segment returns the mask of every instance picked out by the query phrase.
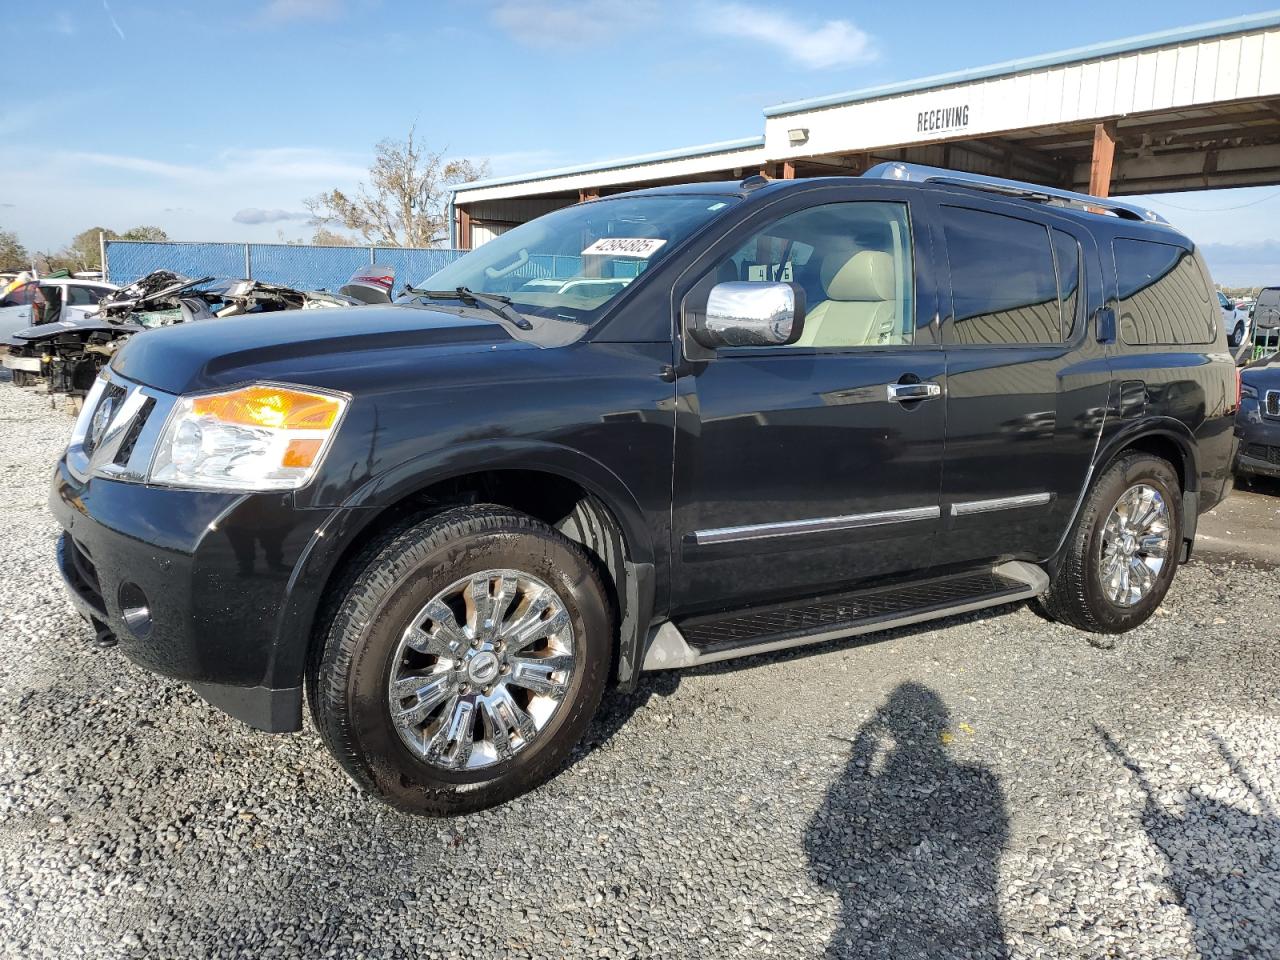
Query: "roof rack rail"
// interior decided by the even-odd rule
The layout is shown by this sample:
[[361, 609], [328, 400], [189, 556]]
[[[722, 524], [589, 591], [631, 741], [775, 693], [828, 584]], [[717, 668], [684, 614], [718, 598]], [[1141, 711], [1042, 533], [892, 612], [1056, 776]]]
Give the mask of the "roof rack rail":
[[883, 162], [867, 170], [862, 177], [917, 182], [931, 182], [971, 188], [1039, 202], [1060, 205], [1093, 212], [1101, 210], [1122, 218], [1169, 226], [1168, 221], [1155, 211], [1132, 204], [1108, 198], [1103, 198], [1025, 182], [903, 162]]

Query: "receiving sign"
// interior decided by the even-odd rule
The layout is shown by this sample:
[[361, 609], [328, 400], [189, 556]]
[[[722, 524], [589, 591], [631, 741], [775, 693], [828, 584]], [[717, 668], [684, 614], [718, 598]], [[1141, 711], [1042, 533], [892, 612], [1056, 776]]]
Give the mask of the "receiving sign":
[[614, 237], [598, 239], [582, 251], [582, 255], [600, 255], [645, 258], [651, 257], [666, 241], [665, 239], [651, 238], [631, 238]]

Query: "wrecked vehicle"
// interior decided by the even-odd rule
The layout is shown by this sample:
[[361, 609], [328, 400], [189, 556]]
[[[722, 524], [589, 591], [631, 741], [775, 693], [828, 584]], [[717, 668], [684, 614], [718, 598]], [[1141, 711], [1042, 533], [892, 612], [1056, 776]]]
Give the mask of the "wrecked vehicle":
[[374, 264], [355, 273], [346, 284], [339, 288], [338, 293], [331, 293], [325, 290], [310, 291], [304, 295], [303, 309], [319, 309], [391, 303], [395, 276], [395, 267]]
[[94, 313], [72, 312], [56, 289], [43, 291], [45, 306], [35, 325], [16, 333], [7, 341], [8, 351], [3, 363], [12, 370], [19, 385], [28, 385], [43, 377], [50, 393], [85, 394], [100, 371], [127, 338], [146, 329], [194, 319], [208, 307], [204, 300], [192, 294], [195, 287], [212, 281], [211, 276], [194, 280], [166, 270], [158, 270], [106, 295]]
[[90, 388], [98, 374], [127, 339], [146, 330], [193, 321], [245, 315], [390, 302], [395, 269], [374, 265], [357, 271], [338, 292], [305, 291], [252, 279], [191, 278], [168, 270], [158, 270], [107, 294], [93, 313], [67, 304], [56, 289], [46, 296], [46, 305], [35, 324], [9, 337], [4, 365], [12, 370], [15, 384], [26, 387], [44, 379], [49, 392], [81, 396]]

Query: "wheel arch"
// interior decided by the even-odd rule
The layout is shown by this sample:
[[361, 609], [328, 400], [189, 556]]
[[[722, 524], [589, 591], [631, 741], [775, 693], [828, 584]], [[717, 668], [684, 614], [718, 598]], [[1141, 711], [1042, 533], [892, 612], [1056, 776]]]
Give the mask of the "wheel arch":
[[365, 484], [323, 523], [313, 536], [291, 578], [289, 596], [278, 627], [277, 659], [272, 668], [276, 683], [300, 682], [323, 605], [338, 584], [347, 566], [367, 542], [391, 524], [465, 503], [495, 502], [535, 516], [581, 545], [600, 567], [617, 614], [612, 678], [629, 688], [638, 677], [642, 643], [652, 616], [654, 597], [655, 544], [638, 501], [622, 481], [599, 462], [575, 450], [558, 445], [503, 441], [496, 443], [458, 446], [406, 462]]
[[1194, 435], [1183, 422], [1170, 418], [1150, 418], [1128, 423], [1101, 444], [1080, 493], [1070, 519], [1052, 555], [1045, 565], [1051, 576], [1061, 564], [1064, 552], [1083, 508], [1088, 493], [1097, 477], [1119, 458], [1131, 452], [1144, 452], [1165, 460], [1172, 465], [1180, 480], [1182, 496], [1182, 539], [1186, 544], [1194, 541], [1198, 511], [1199, 480]]

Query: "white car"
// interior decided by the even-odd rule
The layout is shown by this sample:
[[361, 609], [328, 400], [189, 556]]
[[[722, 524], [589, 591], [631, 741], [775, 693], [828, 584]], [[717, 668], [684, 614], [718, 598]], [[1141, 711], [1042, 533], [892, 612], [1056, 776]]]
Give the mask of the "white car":
[[[71, 278], [31, 279], [9, 291], [0, 302], [0, 348], [16, 334], [34, 325], [32, 310], [41, 289], [55, 286], [61, 288], [64, 320], [76, 314], [86, 314], [96, 310], [100, 299], [108, 293], [118, 289], [116, 285], [104, 282]], [[15, 373], [15, 380], [26, 381], [40, 373], [39, 358], [24, 358], [10, 357], [6, 352], [2, 365]]]
[[1222, 291], [1218, 291], [1217, 295], [1221, 312], [1223, 325], [1228, 337], [1228, 342], [1231, 347], [1236, 347], [1243, 343], [1248, 335], [1251, 323], [1248, 311], [1237, 307]]
[[62, 287], [62, 301], [64, 307], [79, 308], [84, 312], [88, 312], [96, 307], [100, 299], [108, 293], [118, 289], [116, 285], [100, 281], [83, 280], [71, 278], [31, 279], [14, 288], [0, 302], [0, 342], [6, 340], [16, 332], [31, 326], [32, 304], [36, 300], [38, 288], [55, 286]]

